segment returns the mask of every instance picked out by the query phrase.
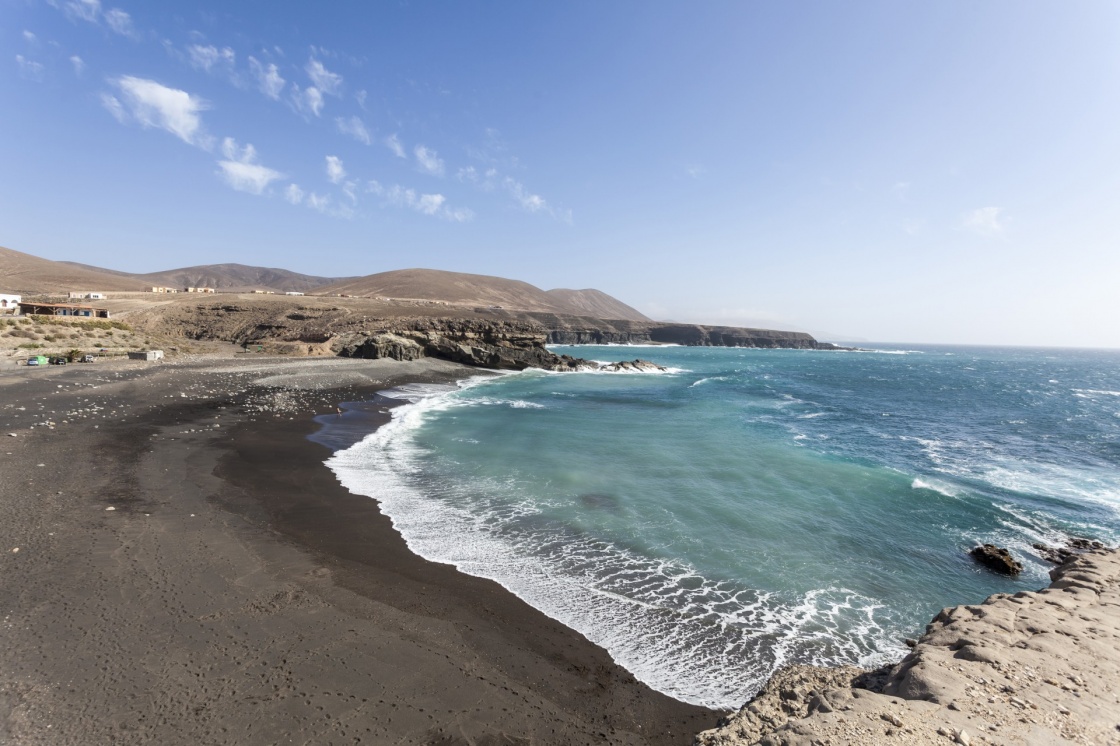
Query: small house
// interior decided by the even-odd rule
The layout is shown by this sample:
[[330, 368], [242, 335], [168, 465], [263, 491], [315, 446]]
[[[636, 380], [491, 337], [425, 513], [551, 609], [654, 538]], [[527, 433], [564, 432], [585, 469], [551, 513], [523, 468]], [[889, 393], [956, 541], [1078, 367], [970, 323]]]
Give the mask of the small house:
[[164, 287], [158, 286], [152, 286], [149, 292], [163, 294], [177, 293], [179, 292], [177, 288]]
[[8, 294], [0, 294], [0, 313], [17, 313], [22, 299], [20, 295]]
[[185, 292], [192, 293], [213, 294], [217, 291], [213, 288], [205, 287], [187, 287]]
[[284, 293], [287, 296], [304, 296], [304, 292], [288, 291]]
[[164, 359], [164, 352], [161, 350], [146, 350], [142, 351], [128, 352], [128, 358], [131, 360], [137, 360], [152, 361]]
[[103, 300], [106, 298], [105, 294], [100, 292], [80, 291], [71, 291], [67, 294], [69, 299], [80, 299]]

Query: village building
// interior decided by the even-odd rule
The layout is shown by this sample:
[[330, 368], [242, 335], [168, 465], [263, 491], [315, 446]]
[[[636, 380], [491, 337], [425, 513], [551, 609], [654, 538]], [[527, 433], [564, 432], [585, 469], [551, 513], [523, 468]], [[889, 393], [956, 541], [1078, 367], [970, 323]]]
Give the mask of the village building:
[[150, 288], [150, 292], [155, 293], [165, 294], [174, 293], [178, 293], [179, 291], [177, 288], [154, 286]]
[[144, 351], [131, 351], [127, 353], [130, 360], [140, 360], [151, 361], [164, 359], [164, 352], [161, 350], [146, 350]]
[[67, 294], [69, 299], [79, 299], [102, 300], [106, 298], [105, 294], [100, 292], [78, 291], [71, 291]]
[[70, 304], [63, 304], [28, 302], [19, 302], [19, 308], [24, 315], [41, 315], [86, 318], [99, 318], [106, 319], [110, 317], [110, 310], [89, 306]]
[[7, 313], [14, 314], [18, 312], [21, 301], [21, 296], [12, 294], [0, 294], [0, 313]]
[[289, 291], [285, 292], [286, 297], [287, 296], [303, 296], [304, 294], [303, 292]]
[[204, 287], [188, 287], [184, 290], [189, 293], [196, 293], [213, 294], [217, 292], [214, 288]]

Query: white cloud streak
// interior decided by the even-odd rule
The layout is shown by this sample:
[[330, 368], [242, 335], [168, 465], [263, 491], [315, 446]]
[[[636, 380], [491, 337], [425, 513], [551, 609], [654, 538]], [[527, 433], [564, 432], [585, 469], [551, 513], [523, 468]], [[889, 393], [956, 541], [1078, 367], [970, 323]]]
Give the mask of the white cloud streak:
[[966, 214], [963, 221], [963, 227], [981, 236], [990, 237], [1002, 236], [1005, 232], [1007, 218], [1001, 215], [1001, 207], [984, 207], [972, 211]]
[[83, 74], [85, 68], [85, 64], [81, 57], [73, 54], [69, 59], [73, 67], [75, 74], [79, 76]]
[[284, 194], [286, 200], [293, 205], [297, 205], [302, 202], [304, 195], [303, 191], [296, 183], [291, 183], [286, 187]]
[[405, 150], [396, 133], [384, 138], [384, 143], [389, 150], [395, 155], [400, 158], [408, 158]]
[[334, 96], [340, 95], [343, 80], [342, 76], [327, 70], [323, 64], [315, 58], [311, 58], [305, 67], [305, 71], [312, 82], [317, 89], [326, 94]]
[[17, 53], [15, 59], [21, 76], [29, 80], [39, 82], [43, 80], [44, 67], [42, 64], [28, 59]]
[[334, 184], [340, 184], [346, 176], [346, 172], [341, 159], [336, 156], [326, 156], [325, 161], [326, 172], [329, 180]]
[[266, 65], [250, 55], [248, 59], [251, 72], [256, 79], [260, 91], [268, 97], [274, 100], [278, 100], [286, 84], [285, 79], [279, 74], [277, 65], [270, 63]]
[[273, 181], [284, 178], [283, 174], [258, 163], [256, 150], [250, 143], [239, 149], [237, 143], [229, 136], [223, 140], [221, 150], [226, 159], [218, 162], [220, 169], [219, 173], [229, 185], [236, 190], [258, 195], [262, 194]]
[[[205, 134], [199, 114], [210, 106], [203, 100], [184, 91], [164, 86], [154, 81], [125, 75], [111, 82], [120, 90], [124, 100], [124, 107], [120, 107], [120, 101], [114, 97], [110, 97], [122, 112], [126, 106], [130, 115], [144, 127], [155, 127], [173, 134], [189, 144], [208, 149], [211, 141]], [[103, 97], [103, 102], [110, 111], [117, 115], [113, 105]]]
[[297, 84], [293, 83], [292, 87], [291, 100], [296, 109], [302, 113], [307, 114], [312, 114], [317, 117], [321, 115], [324, 105], [322, 93], [316, 87], [309, 87], [305, 89], [301, 89]]
[[335, 121], [339, 131], [352, 137], [363, 144], [370, 145], [372, 141], [370, 133], [360, 118], [356, 116], [352, 116], [348, 118], [338, 117]]
[[422, 172], [432, 175], [442, 177], [445, 170], [444, 162], [440, 159], [435, 151], [422, 145], [417, 145], [414, 150], [414, 154], [419, 168]]
[[111, 8], [103, 12], [100, 0], [71, 0], [62, 6], [63, 12], [72, 20], [81, 20], [94, 24], [98, 24], [103, 20], [108, 27], [116, 33], [134, 40], [140, 40], [140, 35], [136, 30], [129, 13], [118, 8]]
[[418, 193], [414, 190], [396, 185], [387, 187], [376, 181], [370, 181], [368, 185], [368, 191], [382, 198], [386, 204], [398, 207], [411, 209], [422, 214], [454, 222], [466, 222], [474, 219], [474, 212], [466, 208], [449, 208], [446, 204], [446, 198], [441, 194], [428, 194]]
[[117, 8], [113, 8], [105, 12], [104, 18], [108, 26], [114, 31], [119, 34], [135, 40], [140, 38], [140, 34], [136, 31], [129, 13]]
[[217, 68], [233, 69], [236, 61], [235, 51], [228, 47], [220, 49], [214, 46], [191, 45], [188, 49], [189, 61], [192, 66], [206, 72], [212, 72]]

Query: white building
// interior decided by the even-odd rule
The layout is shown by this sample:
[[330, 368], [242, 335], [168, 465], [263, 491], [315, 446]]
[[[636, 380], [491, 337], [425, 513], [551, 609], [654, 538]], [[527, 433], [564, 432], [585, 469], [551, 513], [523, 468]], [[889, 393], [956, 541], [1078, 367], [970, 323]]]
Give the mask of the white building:
[[18, 313], [20, 304], [22, 299], [21, 295], [5, 294], [0, 294], [0, 313]]
[[284, 293], [287, 296], [303, 296], [304, 294], [305, 293], [293, 291], [288, 291]]
[[105, 294], [100, 292], [78, 291], [71, 291], [67, 294], [69, 299], [81, 299], [102, 300], [106, 298]]

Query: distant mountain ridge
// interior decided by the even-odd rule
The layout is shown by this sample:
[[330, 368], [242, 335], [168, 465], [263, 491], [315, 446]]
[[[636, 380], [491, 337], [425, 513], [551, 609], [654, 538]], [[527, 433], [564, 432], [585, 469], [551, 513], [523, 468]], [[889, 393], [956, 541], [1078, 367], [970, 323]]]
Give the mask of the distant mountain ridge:
[[415, 268], [378, 273], [317, 288], [316, 293], [388, 298], [433, 300], [461, 305], [590, 316], [607, 319], [650, 320], [637, 310], [598, 290], [542, 290], [526, 282], [491, 276], [426, 269]]
[[264, 290], [364, 297], [440, 301], [455, 305], [581, 316], [615, 320], [650, 321], [643, 313], [596, 289], [557, 289], [546, 291], [525, 282], [492, 276], [424, 269], [397, 270], [360, 277], [332, 278], [307, 275], [276, 268], [264, 268], [232, 263], [198, 266], [148, 273], [131, 273], [74, 262], [52, 261], [0, 246], [0, 291], [27, 294], [57, 294], [69, 291], [145, 291], [154, 286], [178, 288], [209, 287], [229, 292]]
[[256, 267], [234, 263], [196, 266], [141, 274], [121, 272], [72, 262], [59, 262], [84, 269], [141, 280], [146, 286], [189, 287], [211, 287], [217, 289], [233, 291], [263, 290], [307, 292], [319, 287], [356, 278], [335, 278], [312, 276], [277, 268]]

